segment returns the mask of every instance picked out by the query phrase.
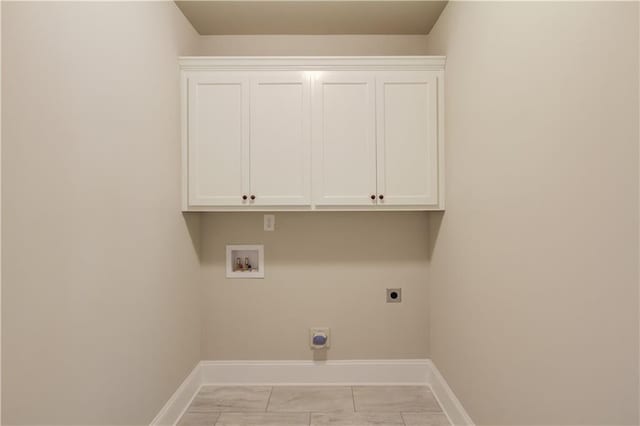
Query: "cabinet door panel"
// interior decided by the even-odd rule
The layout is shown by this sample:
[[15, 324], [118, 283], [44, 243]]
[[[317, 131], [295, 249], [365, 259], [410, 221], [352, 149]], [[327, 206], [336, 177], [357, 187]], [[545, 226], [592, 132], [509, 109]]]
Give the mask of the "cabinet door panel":
[[246, 204], [241, 195], [248, 193], [249, 177], [247, 156], [248, 150], [249, 105], [248, 101], [249, 89], [248, 80], [239, 74], [202, 73], [189, 79], [188, 102], [189, 106], [188, 127], [189, 189], [189, 204], [196, 206], [236, 206]]
[[378, 202], [382, 205], [438, 205], [438, 159], [437, 74], [426, 71], [422, 72], [407, 72], [379, 73], [377, 81], [377, 141], [378, 193], [383, 195], [384, 199]]
[[314, 87], [313, 135], [314, 145], [314, 202], [318, 205], [371, 205], [376, 203], [369, 197], [376, 192], [375, 108], [375, 92], [374, 77], [372, 73], [343, 72], [323, 72], [316, 75]]
[[251, 93], [251, 123], [250, 156], [251, 192], [256, 198], [251, 205], [310, 205], [310, 86], [308, 74], [300, 72], [282, 72], [280, 73], [259, 73], [252, 78]]

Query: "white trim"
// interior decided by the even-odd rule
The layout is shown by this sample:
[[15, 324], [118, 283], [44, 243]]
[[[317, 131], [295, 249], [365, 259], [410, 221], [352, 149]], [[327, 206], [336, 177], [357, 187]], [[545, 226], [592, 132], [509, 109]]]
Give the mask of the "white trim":
[[181, 203], [182, 211], [186, 211], [189, 209], [188, 184], [188, 160], [189, 156], [188, 145], [188, 108], [189, 104], [188, 91], [188, 78], [184, 78], [180, 77], [180, 87], [181, 109], [180, 113], [181, 127]]
[[459, 425], [474, 426], [474, 423], [446, 381], [432, 361], [429, 360], [430, 368], [429, 377], [427, 381], [433, 393], [452, 425]]
[[250, 56], [246, 57], [238, 56], [186, 56], [179, 58], [180, 70], [187, 71], [205, 70], [228, 71], [257, 70], [263, 71], [270, 70], [311, 70], [315, 71], [328, 70], [442, 70], [445, 65], [446, 57], [442, 56], [358, 56], [354, 57], [334, 56]]
[[[244, 2], [255, 1], [257, 0], [206, 0], [212, 2]], [[351, 1], [362, 2], [367, 1], [372, 2], [370, 1], [377, 2], [387, 2], [390, 0], [349, 0]], [[327, 2], [340, 2], [345, 0], [321, 0]], [[316, 1], [318, 0], [295, 0], [298, 2], [307, 2]], [[422, 1], [426, 0], [404, 0], [403, 1], [415, 2]], [[271, 0], [270, 1], [281, 2], [288, 1], [292, 0]], [[403, 35], [416, 35], [420, 36], [426, 34], [400, 34]], [[239, 35], [246, 35], [244, 34], [229, 34], [230, 36]], [[297, 34], [286, 34], [289, 35], [299, 35]], [[583, 0], [575, 0], [578, 1], [585, 1]], [[551, 1], [557, 1], [555, 0], [548, 0]], [[596, 1], [602, 1], [600, 0], [593, 0]], [[222, 35], [228, 35], [226, 34], [219, 34]], [[385, 33], [380, 35], [386, 35]], [[121, 0], [124, 1], [129, 1], [127, 0]]]
[[332, 206], [327, 206], [315, 204], [314, 206], [301, 206], [297, 207], [293, 206], [241, 206], [235, 207], [231, 206], [227, 207], [211, 206], [189, 206], [183, 210], [184, 213], [195, 212], [233, 212], [235, 213], [254, 212], [334, 212], [357, 211], [377, 212], [390, 211], [443, 211], [444, 209], [440, 205], [426, 206], [413, 205], [399, 206], [371, 205], [338, 207]]
[[187, 377], [165, 404], [150, 424], [151, 426], [160, 425], [175, 425], [190, 405], [192, 401], [199, 391], [202, 385], [201, 365], [198, 363]]
[[445, 76], [445, 70], [441, 70], [437, 79], [438, 81], [437, 87], [438, 95], [437, 117], [438, 133], [438, 181], [439, 185], [438, 192], [438, 210], [445, 210], [445, 158], [445, 88], [444, 84]]
[[195, 396], [203, 385], [241, 386], [256, 385], [281, 386], [289, 385], [306, 386], [345, 385], [412, 385], [429, 386], [447, 416], [453, 425], [475, 426], [472, 421], [438, 370], [429, 359], [414, 359], [412, 360], [343, 360], [316, 362], [312, 361], [201, 361], [180, 386], [151, 423], [152, 426], [161, 425], [174, 425], [188, 408]]
[[307, 361], [201, 361], [203, 379], [203, 383], [222, 385], [255, 385], [259, 384], [280, 385], [369, 385], [387, 384], [418, 385], [425, 384], [428, 376], [430, 363], [428, 360], [338, 360], [321, 362]]

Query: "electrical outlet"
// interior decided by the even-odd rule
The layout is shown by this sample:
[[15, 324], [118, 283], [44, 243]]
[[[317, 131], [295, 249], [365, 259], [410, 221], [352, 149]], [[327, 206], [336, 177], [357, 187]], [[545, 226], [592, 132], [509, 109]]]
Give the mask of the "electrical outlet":
[[387, 288], [386, 291], [386, 302], [389, 303], [401, 303], [402, 299], [402, 289], [400, 288]]

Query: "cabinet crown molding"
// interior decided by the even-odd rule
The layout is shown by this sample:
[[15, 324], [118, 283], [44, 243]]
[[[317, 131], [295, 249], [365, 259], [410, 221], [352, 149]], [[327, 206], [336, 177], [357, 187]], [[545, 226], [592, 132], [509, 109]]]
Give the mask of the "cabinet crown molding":
[[446, 56], [440, 56], [329, 56], [252, 56], [248, 57], [236, 56], [186, 56], [178, 58], [180, 69], [184, 71], [210, 70], [214, 71], [289, 70], [307, 70], [311, 71], [334, 70], [340, 71], [351, 70], [441, 70], [445, 68]]

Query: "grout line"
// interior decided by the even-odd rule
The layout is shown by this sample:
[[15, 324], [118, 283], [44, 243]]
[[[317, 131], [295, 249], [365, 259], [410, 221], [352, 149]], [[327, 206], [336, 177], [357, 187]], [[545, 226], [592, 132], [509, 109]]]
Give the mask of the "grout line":
[[355, 398], [353, 386], [350, 386], [352, 396], [352, 400], [354, 412], [355, 413], [356, 411]]
[[265, 409], [265, 413], [269, 412], [268, 411], [269, 406], [270, 402], [274, 387], [272, 386], [271, 385], [270, 392]]

